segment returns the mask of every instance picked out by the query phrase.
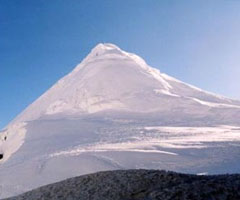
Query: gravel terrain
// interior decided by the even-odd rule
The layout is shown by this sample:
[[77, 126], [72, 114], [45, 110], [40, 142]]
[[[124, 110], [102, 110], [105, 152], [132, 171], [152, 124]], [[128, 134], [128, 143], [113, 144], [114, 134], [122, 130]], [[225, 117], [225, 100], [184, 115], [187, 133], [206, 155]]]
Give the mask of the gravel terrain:
[[7, 200], [43, 200], [47, 199], [58, 200], [216, 200], [240, 200], [240, 174], [230, 175], [202, 176], [182, 174], [156, 170], [119, 170], [117, 171], [111, 171], [101, 172], [68, 179], [60, 182], [41, 187], [16, 197], [10, 198]]

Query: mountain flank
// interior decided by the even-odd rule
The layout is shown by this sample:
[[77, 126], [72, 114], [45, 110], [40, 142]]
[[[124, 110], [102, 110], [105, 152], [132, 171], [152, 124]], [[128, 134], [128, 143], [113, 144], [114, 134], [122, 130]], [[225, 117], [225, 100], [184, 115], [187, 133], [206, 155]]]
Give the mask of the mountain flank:
[[[191, 174], [197, 174], [202, 173], [209, 174], [240, 173], [240, 101], [231, 99], [208, 92], [172, 77], [150, 66], [140, 56], [125, 51], [113, 44], [103, 43], [93, 48], [86, 58], [69, 73], [57, 82], [23, 111], [0, 132], [0, 198], [12, 197], [45, 185], [54, 183], [69, 178], [102, 171], [136, 169], [151, 169], [168, 170]], [[149, 191], [146, 195], [150, 195]]]

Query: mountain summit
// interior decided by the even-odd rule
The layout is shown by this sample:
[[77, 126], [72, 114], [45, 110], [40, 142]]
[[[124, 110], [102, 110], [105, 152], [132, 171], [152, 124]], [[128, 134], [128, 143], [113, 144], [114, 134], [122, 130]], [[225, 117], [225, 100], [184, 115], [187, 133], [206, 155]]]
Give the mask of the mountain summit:
[[150, 66], [139, 56], [124, 51], [115, 45], [107, 43], [108, 44], [98, 44], [82, 62], [70, 73], [61, 79], [13, 120], [0, 134], [0, 198], [9, 196], [74, 176], [98, 171], [118, 169], [141, 168], [149, 168], [173, 170], [194, 173], [218, 173], [239, 172], [239, 152], [240, 132], [240, 102], [207, 92], [171, 77]]
[[65, 114], [83, 114], [111, 110], [127, 112], [138, 112], [142, 113], [157, 112], [174, 112], [179, 111], [181, 115], [186, 114], [202, 115], [204, 110], [208, 113], [209, 109], [214, 108], [240, 108], [240, 103], [232, 100], [208, 93], [177, 80], [147, 65], [143, 59], [134, 54], [125, 52], [115, 45], [107, 43], [108, 44], [98, 44], [91, 52], [71, 73], [64, 77], [24, 111], [15, 121], [30, 121], [50, 115]]

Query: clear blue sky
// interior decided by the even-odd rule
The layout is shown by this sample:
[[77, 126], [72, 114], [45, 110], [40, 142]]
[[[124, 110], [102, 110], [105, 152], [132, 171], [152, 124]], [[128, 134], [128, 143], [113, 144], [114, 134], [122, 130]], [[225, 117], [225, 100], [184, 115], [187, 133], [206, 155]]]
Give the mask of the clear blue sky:
[[127, 51], [133, 52], [143, 57], [149, 64], [174, 77], [209, 91], [231, 97], [240, 99], [240, 0], [235, 0], [110, 0], [0, 0], [0, 128], [2, 128], [28, 105], [38, 97], [60, 78], [72, 70], [98, 42], [112, 42]]

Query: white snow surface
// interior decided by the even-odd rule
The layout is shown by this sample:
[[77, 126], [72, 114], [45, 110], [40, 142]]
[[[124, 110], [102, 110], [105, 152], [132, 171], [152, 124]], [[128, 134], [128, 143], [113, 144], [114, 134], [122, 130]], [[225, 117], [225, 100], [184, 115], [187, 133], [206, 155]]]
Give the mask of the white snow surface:
[[[211, 107], [221, 106], [222, 107], [235, 107], [240, 108], [240, 102], [229, 99], [212, 94], [177, 80], [162, 73], [158, 70], [147, 65], [143, 59], [134, 54], [125, 52], [115, 45], [106, 43], [108, 44], [98, 44], [84, 60], [70, 73], [64, 77], [19, 115], [13, 122], [31, 121], [42, 117], [46, 115], [61, 113], [69, 114], [78, 113], [93, 113], [106, 110], [117, 110], [139, 112], [153, 112], [176, 108], [176, 102], [180, 104], [189, 100], [187, 107], [195, 107], [199, 108], [199, 103]], [[151, 101], [155, 101], [153, 105]], [[176, 98], [169, 98], [171, 96]]]
[[0, 198], [11, 196], [47, 184], [82, 174], [105, 170], [139, 168], [148, 168], [172, 170], [183, 172], [201, 174], [208, 174], [240, 172], [240, 102], [207, 92], [162, 73], [158, 70], [149, 66], [143, 59], [134, 54], [123, 51], [115, 45], [107, 43], [108, 44], [98, 44], [90, 53], [74, 70], [59, 81], [15, 118], [0, 134], [0, 154], [4, 155], [0, 162]]
[[0, 137], [0, 152], [4, 154], [4, 156], [0, 163], [5, 161], [14, 153], [20, 148], [24, 141], [24, 140], [26, 132], [25, 125], [27, 124], [23, 122], [19, 123], [16, 123], [12, 125], [9, 126], [7, 130], [1, 132]]

